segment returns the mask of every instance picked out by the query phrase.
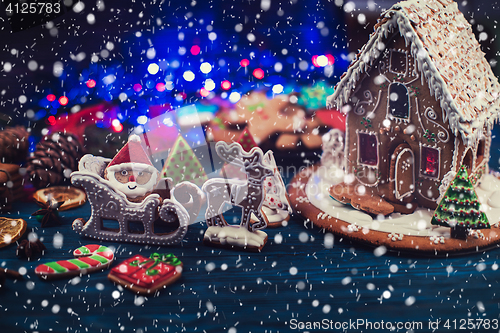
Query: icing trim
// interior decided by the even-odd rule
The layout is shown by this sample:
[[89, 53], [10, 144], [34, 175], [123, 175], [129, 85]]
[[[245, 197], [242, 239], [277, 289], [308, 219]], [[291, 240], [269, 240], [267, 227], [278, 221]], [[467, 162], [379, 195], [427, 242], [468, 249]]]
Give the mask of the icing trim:
[[[411, 174], [412, 174], [412, 179], [413, 189], [412, 189], [408, 192], [401, 194], [399, 193], [397, 184], [398, 184], [397, 170], [394, 171], [396, 171], [394, 176], [395, 184], [395, 195], [396, 199], [400, 200], [414, 193], [415, 189], [415, 174], [414, 170]], [[411, 148], [404, 148], [399, 153], [396, 159], [395, 165], [398, 166], [399, 161], [402, 155], [406, 152], [410, 152], [411, 156], [414, 162], [414, 154]], [[415, 163], [412, 164], [415, 165]]]

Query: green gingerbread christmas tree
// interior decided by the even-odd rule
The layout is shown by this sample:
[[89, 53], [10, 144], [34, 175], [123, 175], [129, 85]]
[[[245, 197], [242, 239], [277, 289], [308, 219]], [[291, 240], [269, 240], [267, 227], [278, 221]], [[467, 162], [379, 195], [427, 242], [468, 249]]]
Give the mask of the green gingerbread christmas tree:
[[208, 178], [203, 167], [191, 148], [183, 137], [179, 135], [173, 146], [161, 172], [161, 177], [164, 178], [170, 177], [173, 181], [173, 186], [183, 181], [189, 181], [201, 187]]
[[466, 238], [469, 229], [482, 229], [490, 227], [486, 214], [480, 210], [480, 203], [476, 193], [472, 184], [468, 178], [468, 174], [465, 167], [461, 166], [457, 174], [446, 191], [443, 197], [434, 213], [431, 223], [434, 225], [439, 225], [452, 228], [451, 233], [452, 238]]

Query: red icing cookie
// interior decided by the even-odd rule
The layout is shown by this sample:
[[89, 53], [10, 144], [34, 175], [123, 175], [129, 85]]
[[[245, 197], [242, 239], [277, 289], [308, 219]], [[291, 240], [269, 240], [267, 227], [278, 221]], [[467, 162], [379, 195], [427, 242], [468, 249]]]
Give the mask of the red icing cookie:
[[112, 281], [121, 285], [137, 294], [153, 294], [158, 290], [171, 284], [180, 278], [182, 273], [182, 263], [174, 254], [162, 254], [154, 253], [148, 258], [141, 255], [136, 255], [124, 261], [110, 271], [108, 278]]

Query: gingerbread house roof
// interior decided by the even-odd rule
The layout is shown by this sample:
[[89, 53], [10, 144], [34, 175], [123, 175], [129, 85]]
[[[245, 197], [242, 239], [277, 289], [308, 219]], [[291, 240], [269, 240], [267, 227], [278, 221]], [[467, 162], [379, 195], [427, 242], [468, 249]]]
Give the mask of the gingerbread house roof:
[[331, 106], [342, 107], [348, 100], [362, 74], [366, 72], [377, 59], [385, 47], [383, 40], [397, 29], [410, 49], [422, 77], [428, 84], [431, 93], [441, 105], [444, 122], [448, 121], [451, 129], [456, 136], [459, 132], [465, 142], [477, 139], [485, 123], [493, 123], [499, 115], [500, 107], [500, 85], [482, 51], [469, 23], [464, 17], [453, 0], [411, 0], [397, 3], [383, 14], [369, 40], [362, 48], [337, 85], [334, 94], [329, 97], [328, 102]]

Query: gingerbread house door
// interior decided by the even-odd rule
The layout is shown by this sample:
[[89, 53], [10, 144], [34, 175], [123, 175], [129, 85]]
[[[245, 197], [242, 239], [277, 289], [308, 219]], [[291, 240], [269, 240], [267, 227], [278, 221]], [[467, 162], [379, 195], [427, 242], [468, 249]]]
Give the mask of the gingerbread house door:
[[415, 159], [414, 154], [411, 148], [408, 144], [405, 143], [398, 145], [391, 156], [390, 170], [392, 182], [390, 182], [392, 201], [409, 203], [414, 198], [413, 194], [415, 190], [415, 170], [414, 165]]

